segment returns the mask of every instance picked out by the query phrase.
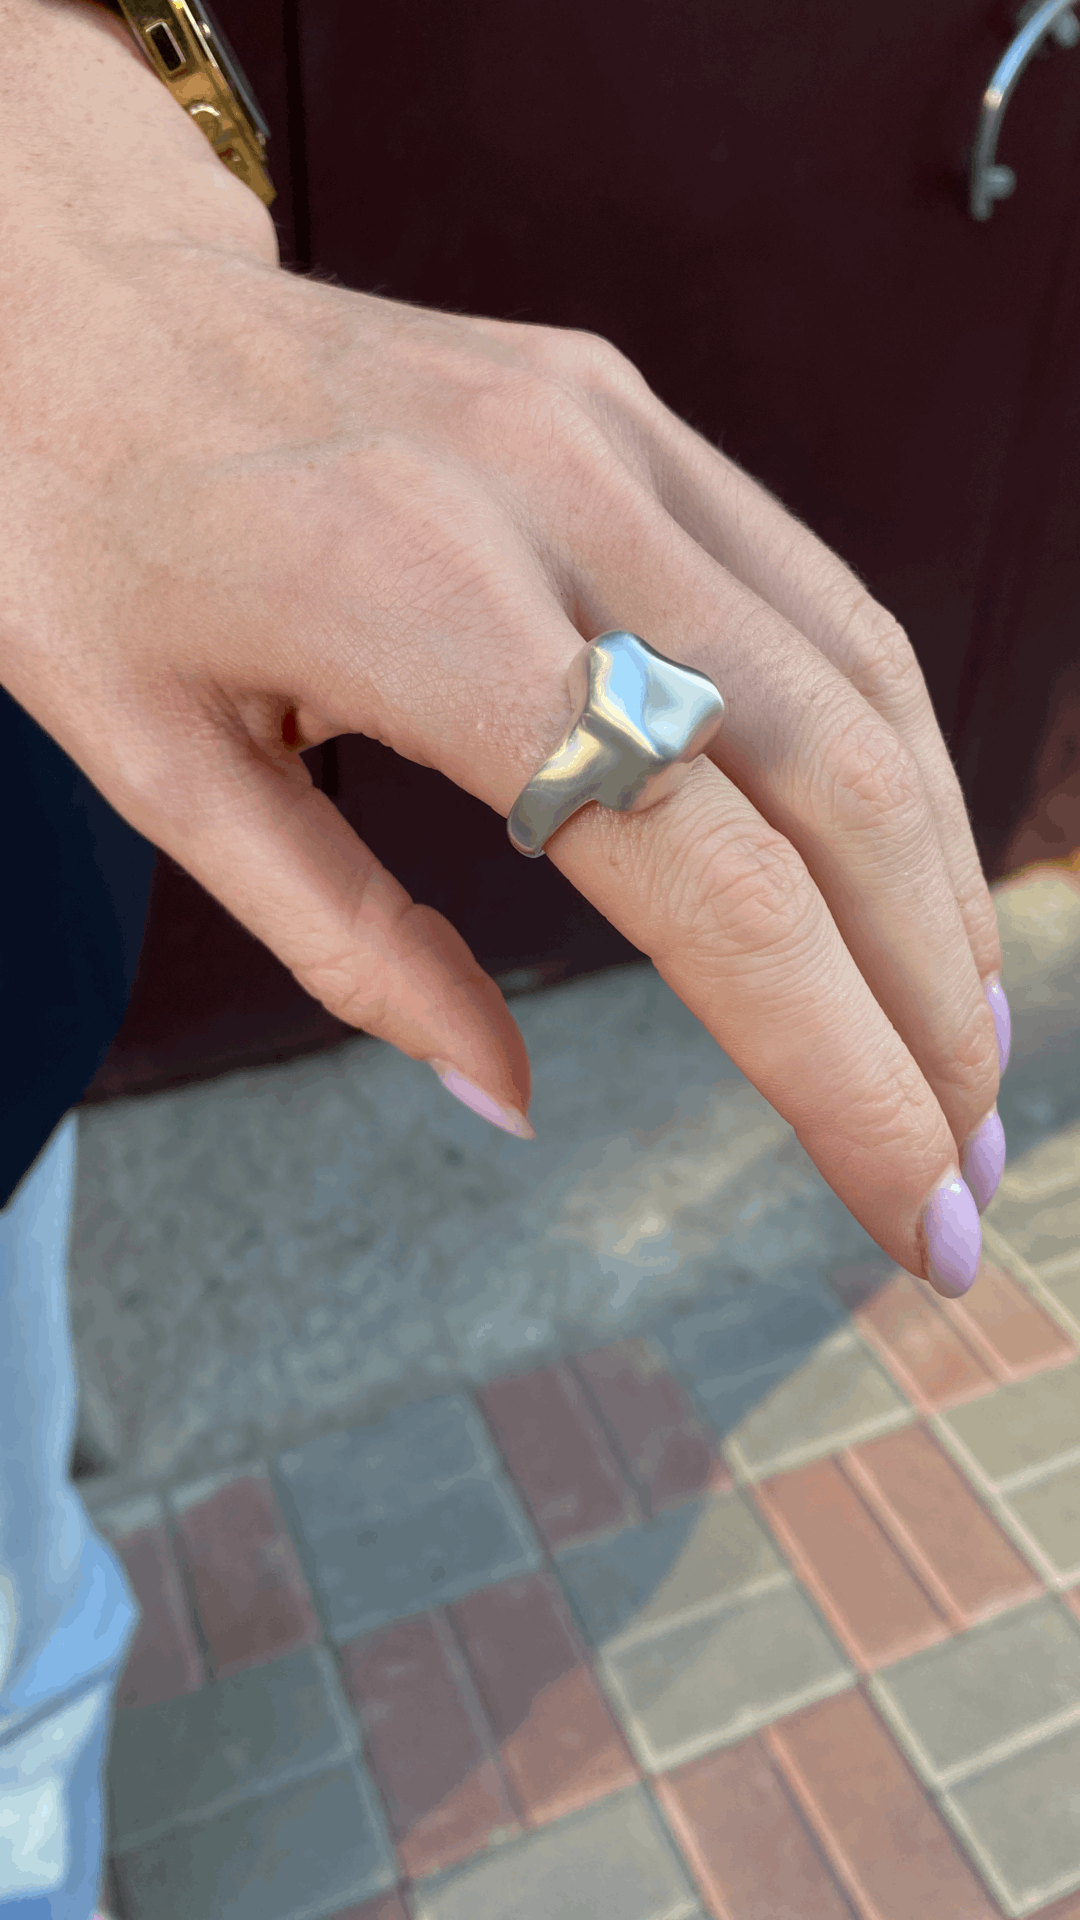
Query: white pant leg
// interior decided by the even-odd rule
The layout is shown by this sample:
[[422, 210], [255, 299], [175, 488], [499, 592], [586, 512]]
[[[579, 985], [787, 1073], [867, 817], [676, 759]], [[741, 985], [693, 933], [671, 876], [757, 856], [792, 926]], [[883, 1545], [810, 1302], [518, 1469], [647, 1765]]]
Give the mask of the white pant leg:
[[98, 1893], [103, 1853], [101, 1773], [113, 1697], [137, 1614], [114, 1554], [93, 1531], [68, 1472], [75, 1422], [75, 1384], [67, 1299], [67, 1266], [78, 1126], [70, 1115], [58, 1129], [0, 1217], [0, 1920], [89, 1920]]

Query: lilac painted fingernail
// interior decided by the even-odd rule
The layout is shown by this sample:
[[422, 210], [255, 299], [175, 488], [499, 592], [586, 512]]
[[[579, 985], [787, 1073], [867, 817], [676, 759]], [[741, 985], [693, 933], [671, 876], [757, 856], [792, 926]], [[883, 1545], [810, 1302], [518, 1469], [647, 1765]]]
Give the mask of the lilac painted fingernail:
[[1006, 1145], [1003, 1127], [995, 1106], [967, 1141], [962, 1159], [963, 1176], [975, 1199], [980, 1213], [987, 1207], [998, 1187], [1005, 1163]]
[[981, 1230], [978, 1211], [973, 1195], [958, 1173], [953, 1172], [944, 1178], [934, 1192], [924, 1212], [923, 1220], [927, 1257], [927, 1277], [936, 1291], [946, 1297], [958, 1297], [968, 1290], [976, 1278], [981, 1257]]
[[1000, 974], [994, 973], [984, 980], [985, 993], [994, 1018], [999, 1056], [999, 1071], [1003, 1074], [1008, 1063], [1011, 1044], [1011, 1016], [1007, 998], [1001, 983]]
[[517, 1110], [503, 1107], [487, 1093], [469, 1081], [456, 1069], [443, 1062], [429, 1062], [446, 1090], [473, 1112], [495, 1126], [518, 1138], [534, 1139], [535, 1132], [525, 1115]]

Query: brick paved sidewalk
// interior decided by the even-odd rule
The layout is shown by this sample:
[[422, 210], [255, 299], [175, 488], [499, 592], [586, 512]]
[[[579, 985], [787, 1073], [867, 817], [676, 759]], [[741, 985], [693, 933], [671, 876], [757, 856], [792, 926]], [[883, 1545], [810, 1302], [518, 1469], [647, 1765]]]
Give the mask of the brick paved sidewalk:
[[988, 1264], [968, 1301], [946, 1305], [895, 1269], [797, 1270], [766, 1284], [719, 1277], [709, 1300], [637, 1337], [487, 1387], [398, 1408], [380, 1422], [321, 1436], [238, 1478], [186, 1487], [98, 1515], [119, 1545], [145, 1614], [124, 1682], [112, 1757], [112, 1842], [117, 1910], [127, 1920], [767, 1920], [985, 1920], [1000, 1915], [1080, 1920], [1080, 1259], [1075, 1234], [1080, 1133], [1057, 1139], [1039, 1177], [1005, 1182], [987, 1224]]

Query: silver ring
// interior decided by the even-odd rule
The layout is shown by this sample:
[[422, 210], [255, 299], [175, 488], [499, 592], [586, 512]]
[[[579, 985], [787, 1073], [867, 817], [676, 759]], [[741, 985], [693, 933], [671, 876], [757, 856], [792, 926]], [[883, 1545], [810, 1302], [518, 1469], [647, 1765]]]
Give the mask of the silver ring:
[[600, 634], [575, 657], [566, 676], [575, 716], [564, 738], [515, 801], [506, 825], [512, 845], [529, 858], [540, 857], [549, 838], [571, 815], [591, 802], [622, 812], [645, 811], [674, 790], [715, 735], [723, 718], [724, 702], [713, 682], [703, 673], [670, 660], [631, 632], [613, 631]]

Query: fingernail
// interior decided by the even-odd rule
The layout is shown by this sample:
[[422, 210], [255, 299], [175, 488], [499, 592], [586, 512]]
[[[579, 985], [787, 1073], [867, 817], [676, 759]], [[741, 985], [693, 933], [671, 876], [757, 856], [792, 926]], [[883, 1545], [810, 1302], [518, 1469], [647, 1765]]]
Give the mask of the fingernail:
[[999, 1071], [1003, 1074], [1008, 1062], [1011, 1044], [1011, 1016], [1007, 998], [1001, 983], [1000, 974], [994, 973], [984, 980], [985, 992], [994, 1018], [999, 1056]]
[[516, 1137], [534, 1140], [535, 1132], [525, 1115], [516, 1109], [504, 1108], [487, 1093], [466, 1079], [457, 1069], [443, 1063], [432, 1061], [431, 1065], [444, 1088], [471, 1111], [495, 1126]]
[[958, 1297], [967, 1291], [975, 1280], [981, 1256], [981, 1230], [978, 1211], [973, 1195], [958, 1173], [954, 1172], [942, 1179], [922, 1214], [927, 1258], [927, 1277], [936, 1291], [946, 1297]]
[[988, 1206], [1000, 1182], [1006, 1155], [1006, 1143], [1002, 1124], [995, 1106], [967, 1141], [962, 1158], [962, 1176], [973, 1194], [980, 1213]]

